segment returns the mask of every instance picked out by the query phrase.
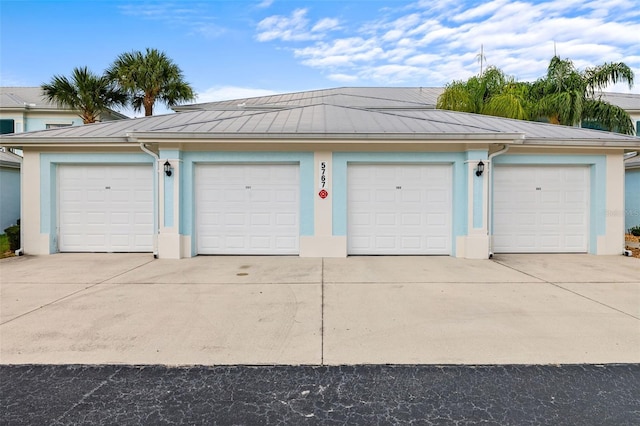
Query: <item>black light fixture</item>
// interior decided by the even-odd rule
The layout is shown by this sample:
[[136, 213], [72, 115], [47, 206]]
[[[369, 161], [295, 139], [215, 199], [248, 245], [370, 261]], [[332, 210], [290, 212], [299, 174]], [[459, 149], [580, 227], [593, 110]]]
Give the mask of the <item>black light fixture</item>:
[[478, 161], [480, 162], [477, 165], [476, 172], [476, 176], [480, 176], [483, 174], [484, 168], [484, 164], [482, 161]]
[[172, 176], [171, 165], [168, 160], [164, 163], [164, 171], [167, 177]]

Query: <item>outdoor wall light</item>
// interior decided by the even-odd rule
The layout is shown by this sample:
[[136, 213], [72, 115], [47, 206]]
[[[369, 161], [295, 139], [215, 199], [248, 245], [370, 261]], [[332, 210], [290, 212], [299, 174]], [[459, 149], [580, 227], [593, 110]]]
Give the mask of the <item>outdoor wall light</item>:
[[171, 165], [168, 160], [164, 163], [164, 171], [167, 177], [172, 176]]
[[480, 162], [477, 165], [476, 172], [476, 176], [480, 176], [483, 174], [484, 168], [484, 164], [482, 161], [478, 161]]

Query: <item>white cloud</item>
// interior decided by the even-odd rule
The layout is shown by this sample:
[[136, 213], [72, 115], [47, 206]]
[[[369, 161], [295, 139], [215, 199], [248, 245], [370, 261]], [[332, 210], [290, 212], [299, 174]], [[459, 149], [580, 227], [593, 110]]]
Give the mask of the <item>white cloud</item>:
[[328, 79], [342, 83], [352, 83], [358, 81], [359, 77], [355, 75], [341, 74], [335, 73], [337, 74], [329, 74], [327, 77]]
[[127, 4], [119, 5], [118, 8], [122, 14], [130, 16], [138, 17], [145, 20], [159, 21], [173, 28], [177, 27], [184, 28], [188, 34], [194, 34], [202, 36], [206, 38], [216, 38], [226, 32], [226, 28], [215, 23], [215, 17], [211, 15], [205, 5], [199, 4], [189, 7], [185, 7], [184, 3], [176, 2], [167, 2], [165, 3], [145, 3]]
[[260, 9], [268, 8], [273, 4], [273, 0], [264, 0], [262, 1], [255, 6], [258, 8], [262, 8]]
[[640, 63], [636, 50], [640, 43], [640, 13], [634, 0], [550, 0], [542, 2], [530, 0], [495, 0], [479, 3], [456, 0], [425, 0], [385, 9], [381, 17], [365, 22], [343, 17], [339, 24], [326, 17], [328, 25], [319, 20], [316, 28], [341, 28], [332, 39], [313, 33], [304, 9], [293, 12], [289, 17], [275, 16], [261, 22], [258, 27], [258, 37], [288, 41], [303, 41], [302, 46], [291, 47], [294, 56], [304, 65], [321, 70], [330, 80], [366, 84], [392, 84], [399, 81], [421, 85], [442, 85], [454, 79], [468, 78], [480, 71], [477, 57], [483, 44], [486, 59], [484, 66], [497, 66], [520, 81], [531, 80], [543, 76], [554, 51], [554, 42], [559, 56], [572, 59], [580, 69], [607, 61], [625, 61], [640, 76]]
[[454, 21], [461, 22], [479, 18], [485, 16], [490, 15], [494, 13], [508, 4], [508, 0], [496, 0], [485, 3], [482, 3], [480, 6], [473, 8], [467, 10], [463, 12], [458, 14], [454, 17]]
[[339, 20], [332, 18], [324, 18], [319, 21], [315, 24], [311, 30], [313, 32], [321, 32], [329, 30], [334, 30], [338, 28], [339, 28]]
[[266, 96], [281, 93], [273, 90], [261, 89], [245, 87], [229, 86], [214, 86], [198, 93], [197, 98], [198, 103], [214, 102], [218, 101], [227, 100], [241, 99], [253, 97]]
[[276, 40], [289, 41], [301, 41], [318, 40], [324, 38], [326, 32], [332, 30], [339, 28], [339, 23], [338, 19], [326, 18], [320, 20], [310, 28], [310, 21], [307, 17], [308, 9], [295, 9], [290, 16], [273, 15], [264, 19], [258, 23], [257, 28], [258, 32], [257, 36], [257, 40], [263, 42]]

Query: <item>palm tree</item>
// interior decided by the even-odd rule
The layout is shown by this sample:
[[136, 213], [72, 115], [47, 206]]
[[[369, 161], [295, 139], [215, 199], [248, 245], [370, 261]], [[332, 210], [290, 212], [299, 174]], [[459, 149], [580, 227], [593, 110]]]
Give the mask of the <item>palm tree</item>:
[[623, 63], [608, 63], [578, 71], [570, 60], [563, 60], [554, 55], [549, 65], [546, 76], [533, 83], [516, 82], [514, 78], [506, 76], [502, 71], [494, 67], [490, 67], [481, 75], [472, 77], [466, 81], [455, 81], [447, 85], [437, 101], [437, 108], [519, 119], [545, 121], [555, 124], [574, 126], [586, 122], [595, 122], [603, 129], [633, 135], [633, 122], [626, 111], [603, 100], [602, 90], [610, 84], [625, 82], [632, 86], [634, 76], [632, 70]]
[[516, 82], [512, 77], [508, 77], [500, 69], [493, 67], [489, 67], [481, 75], [472, 77], [466, 81], [455, 81], [447, 85], [444, 91], [439, 97], [437, 103], [437, 108], [519, 119], [529, 119], [529, 84]]
[[60, 106], [78, 110], [84, 124], [96, 122], [102, 113], [113, 107], [126, 105], [127, 96], [115, 86], [104, 76], [99, 76], [93, 73], [86, 67], [74, 68], [70, 77], [55, 75], [50, 82], [41, 85], [45, 98], [50, 101], [54, 102]]
[[132, 105], [135, 111], [140, 111], [144, 108], [145, 116], [153, 116], [153, 108], [155, 103], [160, 101], [170, 107], [176, 105], [181, 102], [195, 100], [195, 94], [190, 85], [184, 81], [183, 73], [176, 64], [162, 52], [155, 49], [147, 48], [145, 53], [136, 51], [120, 54], [106, 72], [107, 77], [130, 95]]
[[532, 92], [537, 99], [537, 103], [534, 114], [541, 118], [545, 117], [551, 124], [578, 125], [584, 121], [597, 122], [603, 129], [628, 134], [633, 134], [633, 124], [629, 115], [621, 108], [602, 100], [602, 91], [610, 84], [621, 82], [626, 83], [632, 88], [634, 77], [633, 71], [624, 63], [606, 63], [580, 71], [576, 69], [572, 61], [554, 56], [549, 65], [546, 76], [533, 84]]

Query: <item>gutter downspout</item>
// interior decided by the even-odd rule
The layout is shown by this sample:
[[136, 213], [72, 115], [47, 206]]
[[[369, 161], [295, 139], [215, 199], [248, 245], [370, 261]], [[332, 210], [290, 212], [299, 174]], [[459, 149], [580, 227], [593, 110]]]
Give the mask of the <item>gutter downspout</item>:
[[488, 228], [487, 230], [489, 238], [489, 259], [493, 258], [492, 243], [492, 239], [493, 235], [492, 224], [493, 223], [492, 216], [493, 211], [492, 206], [493, 178], [493, 164], [492, 159], [497, 156], [505, 153], [509, 150], [510, 146], [506, 144], [503, 147], [503, 148], [489, 155], [487, 162], [489, 163], [488, 172], [488, 182], [487, 207], [487, 224]]
[[[159, 167], [160, 160], [159, 155], [150, 150], [146, 147], [144, 143], [139, 144], [141, 150], [155, 158], [155, 166], [157, 177], [154, 184], [154, 192], [156, 197], [159, 197], [159, 186], [161, 177], [161, 171]], [[153, 238], [153, 255], [156, 260], [158, 257], [158, 238], [160, 222], [159, 205], [157, 201], [155, 207], [155, 226]]]

